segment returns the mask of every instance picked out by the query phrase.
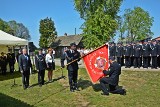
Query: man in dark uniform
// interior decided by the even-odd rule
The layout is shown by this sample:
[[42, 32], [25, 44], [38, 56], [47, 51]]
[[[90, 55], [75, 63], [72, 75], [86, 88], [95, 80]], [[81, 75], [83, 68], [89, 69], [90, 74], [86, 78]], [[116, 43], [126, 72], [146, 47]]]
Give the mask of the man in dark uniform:
[[[19, 57], [22, 53], [21, 50], [19, 50], [16, 56], [17, 63], [19, 64]], [[18, 69], [19, 71], [20, 73], [20, 68]]]
[[68, 74], [70, 88], [71, 93], [72, 91], [73, 93], [75, 89], [76, 90], [78, 91], [77, 81], [78, 75], [78, 69], [79, 69], [78, 65], [78, 61], [80, 61], [79, 57], [80, 59], [80, 54], [76, 49], [76, 44], [75, 43], [71, 43], [70, 46], [71, 46], [69, 51], [68, 49], [65, 53], [66, 58], [67, 60], [67, 64], [77, 59], [78, 59], [78, 60], [72, 63], [67, 66]]
[[149, 50], [148, 63], [148, 67], [151, 67], [151, 44], [152, 46], [151, 40], [148, 40]]
[[125, 47], [121, 41], [122, 51], [122, 55], [121, 62], [121, 66], [125, 66], [124, 61], [124, 57]]
[[122, 62], [122, 58], [123, 52], [123, 48], [121, 44], [122, 43], [118, 43], [117, 50], [117, 56], [116, 54], [117, 58], [117, 62], [121, 65], [123, 64], [121, 64]]
[[131, 58], [131, 47], [129, 43], [130, 42], [127, 42], [125, 48], [125, 54], [124, 52], [125, 60], [125, 68], [130, 68]]
[[160, 41], [158, 41], [158, 57], [157, 58], [158, 66], [160, 69]]
[[[119, 80], [119, 76], [121, 73], [121, 66], [117, 63], [113, 57], [110, 57], [109, 60], [110, 66], [108, 72], [107, 70], [103, 70], [102, 74], [103, 73], [105, 75], [109, 75], [109, 77], [104, 77], [100, 79], [100, 83], [102, 90], [103, 94], [102, 92], [102, 95], [109, 95], [109, 92], [115, 94], [127, 95], [126, 94], [126, 90], [124, 89], [116, 89], [116, 86], [118, 86]], [[106, 84], [109, 85], [109, 89], [107, 89]]]
[[142, 46], [142, 50], [143, 62], [143, 68], [148, 68], [148, 63], [149, 49], [149, 45], [147, 44], [147, 40], [144, 40], [144, 42]]
[[38, 81], [40, 88], [43, 84], [44, 86], [44, 78], [46, 66], [45, 58], [42, 54], [42, 49], [39, 49], [39, 51], [38, 55], [35, 56], [35, 62], [36, 68], [38, 72]]
[[153, 68], [157, 69], [157, 62], [158, 50], [158, 46], [155, 40], [154, 41], [153, 39], [152, 44], [150, 48], [151, 48], [151, 52], [152, 64], [151, 68], [153, 69]]
[[136, 67], [140, 68], [141, 64], [141, 59], [140, 59], [142, 55], [142, 46], [141, 46], [139, 41], [138, 40], [134, 50], [134, 58], [135, 56], [134, 61], [134, 68], [138, 68]]
[[111, 42], [110, 46], [109, 47], [109, 55], [115, 57], [116, 55], [116, 47], [114, 42]]
[[6, 69], [7, 71], [6, 65], [7, 67], [7, 60], [6, 55], [5, 57], [3, 51], [1, 54], [1, 59], [0, 57], [1, 61], [1, 65], [2, 75], [6, 75]]
[[10, 72], [11, 73], [15, 72], [14, 71], [15, 58], [15, 54], [11, 52], [7, 54], [7, 60], [9, 64]]
[[134, 54], [135, 46], [135, 42], [132, 42], [131, 47], [131, 66], [134, 66]]
[[29, 87], [29, 82], [30, 70], [32, 67], [32, 66], [31, 62], [30, 57], [27, 53], [27, 49], [23, 49], [22, 52], [22, 53], [19, 57], [19, 64], [20, 70], [22, 74], [22, 78], [23, 88], [25, 89]]

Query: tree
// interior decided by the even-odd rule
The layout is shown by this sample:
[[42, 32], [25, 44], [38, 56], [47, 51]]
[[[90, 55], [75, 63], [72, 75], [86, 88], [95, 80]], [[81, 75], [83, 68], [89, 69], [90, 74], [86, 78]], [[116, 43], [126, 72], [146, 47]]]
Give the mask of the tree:
[[14, 30], [10, 29], [12, 28], [6, 23], [8, 22], [6, 22], [1, 19], [0, 20], [0, 30], [1, 30], [12, 35], [14, 35]]
[[21, 23], [17, 23], [16, 21], [12, 20], [13, 21], [9, 21], [8, 24], [14, 32], [14, 35], [17, 37], [22, 38], [28, 40], [32, 39], [31, 38], [31, 36], [30, 36], [28, 28], [26, 27]]
[[95, 48], [105, 43], [110, 40], [110, 39], [114, 37], [116, 29], [118, 29], [118, 23], [116, 19], [119, 8], [121, 4], [122, 0], [115, 0], [117, 1], [111, 0], [74, 0], [75, 7], [76, 9], [79, 13], [81, 18], [85, 20], [84, 24], [82, 26], [84, 40], [83, 41], [86, 48]]
[[128, 9], [125, 10], [124, 19], [124, 24], [123, 26], [125, 30], [127, 33], [127, 37], [128, 41], [130, 41], [141, 40], [153, 35], [153, 32], [151, 32], [151, 27], [154, 20], [153, 17], [150, 16], [148, 12], [143, 10], [143, 9], [139, 7], [135, 7], [134, 10]]
[[124, 25], [123, 27], [124, 22], [123, 18], [120, 16], [118, 16], [117, 19], [118, 23], [118, 27], [119, 39], [118, 41], [123, 41], [124, 37], [124, 34], [125, 30]]
[[47, 17], [47, 18], [40, 20], [40, 25], [39, 29], [40, 35], [39, 45], [41, 48], [45, 48], [49, 47], [52, 42], [54, 42], [54, 40], [55, 40], [57, 36], [57, 32], [55, 26], [54, 25], [54, 21], [53, 23], [52, 19]]

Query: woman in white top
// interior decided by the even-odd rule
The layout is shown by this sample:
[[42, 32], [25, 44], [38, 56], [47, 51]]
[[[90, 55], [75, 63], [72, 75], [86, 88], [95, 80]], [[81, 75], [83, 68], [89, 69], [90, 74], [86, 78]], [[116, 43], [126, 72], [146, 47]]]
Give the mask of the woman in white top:
[[47, 54], [45, 59], [46, 61], [48, 73], [48, 76], [49, 82], [53, 82], [52, 81], [53, 70], [55, 70], [55, 66], [54, 57], [52, 53], [53, 52], [51, 47], [50, 49], [49, 47], [48, 52], [48, 54]]

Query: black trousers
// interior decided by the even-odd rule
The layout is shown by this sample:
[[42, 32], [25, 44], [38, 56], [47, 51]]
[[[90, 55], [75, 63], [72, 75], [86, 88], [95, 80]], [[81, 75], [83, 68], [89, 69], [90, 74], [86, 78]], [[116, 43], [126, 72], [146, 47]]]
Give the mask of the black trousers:
[[125, 56], [125, 65], [126, 67], [130, 67], [131, 59], [131, 57], [129, 56]]
[[151, 56], [148, 56], [148, 66], [151, 67]]
[[7, 65], [2, 65], [1, 67], [2, 75], [6, 75], [6, 69], [7, 71], [6, 66]]
[[10, 73], [13, 73], [14, 71], [14, 64], [13, 63], [9, 63]]
[[132, 56], [131, 59], [131, 65], [129, 66], [134, 66], [134, 56]]
[[[109, 84], [109, 80], [108, 77], [105, 77], [100, 79], [100, 83], [102, 90], [103, 93], [106, 94], [110, 92], [110, 93], [117, 94], [122, 94], [126, 91], [123, 89], [116, 89], [116, 86], [114, 85]], [[109, 85], [109, 89], [107, 89], [106, 85]]]
[[157, 62], [159, 68], [160, 66], [160, 54], [157, 59]]
[[148, 58], [149, 57], [145, 56], [143, 58], [143, 68], [148, 68]]
[[38, 82], [40, 85], [44, 85], [44, 80], [45, 70], [39, 70], [38, 75]]
[[124, 66], [124, 56], [122, 56], [121, 61], [121, 66]]
[[121, 57], [117, 57], [117, 63], [121, 65], [123, 64], [121, 64], [122, 62]]
[[72, 86], [77, 86], [77, 82], [78, 74], [78, 68], [77, 70], [71, 71], [68, 70], [68, 71], [69, 85]]
[[157, 68], [157, 56], [152, 56], [152, 68]]
[[22, 79], [23, 87], [27, 88], [29, 85], [29, 76], [31, 75], [22, 73]]
[[134, 60], [134, 67], [137, 68], [137, 67], [140, 68], [141, 64], [141, 58], [139, 57], [135, 57]]

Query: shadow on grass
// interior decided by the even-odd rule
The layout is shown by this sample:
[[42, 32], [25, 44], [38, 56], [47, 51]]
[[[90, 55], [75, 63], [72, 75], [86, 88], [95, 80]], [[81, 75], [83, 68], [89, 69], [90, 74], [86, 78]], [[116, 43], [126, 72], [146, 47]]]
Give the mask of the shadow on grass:
[[20, 100], [14, 98], [1, 93], [0, 94], [0, 106], [3, 107], [33, 107], [33, 106], [26, 103]]
[[78, 81], [78, 87], [82, 89], [83, 90], [93, 85], [92, 84], [89, 80], [83, 80], [81, 77]]
[[7, 73], [6, 75], [0, 75], [0, 81], [8, 80], [21, 77], [21, 73], [17, 71], [13, 73], [12, 74], [8, 72]]
[[[52, 83], [61, 79], [65, 79], [67, 77], [64, 76], [60, 76], [62, 77], [59, 77], [55, 79], [54, 78], [52, 82], [45, 82], [45, 86], [46, 85], [50, 83]], [[39, 83], [35, 83], [37, 84], [33, 84], [29, 87], [31, 88], [39, 85]]]

